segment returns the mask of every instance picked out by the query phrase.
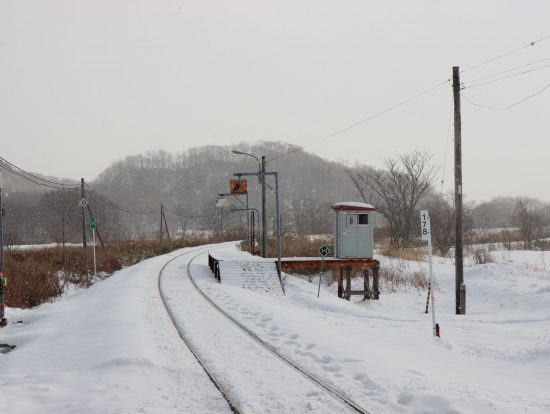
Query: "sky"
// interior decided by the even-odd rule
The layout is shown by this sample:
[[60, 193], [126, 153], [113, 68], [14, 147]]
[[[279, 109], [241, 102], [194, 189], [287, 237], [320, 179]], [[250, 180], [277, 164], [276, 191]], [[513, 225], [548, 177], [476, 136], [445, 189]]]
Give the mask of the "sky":
[[[495, 196], [526, 195], [550, 201], [548, 179], [549, 136], [550, 76], [550, 2], [540, 0], [432, 1], [293, 1], [84, 0], [0, 0], [0, 155], [21, 168], [42, 174], [91, 181], [115, 160], [151, 150], [177, 152], [200, 145], [222, 145], [269, 140], [290, 142], [329, 160], [383, 167], [383, 160], [413, 150], [430, 151], [439, 170], [435, 186], [449, 192], [453, 189], [453, 143], [451, 74], [453, 65], [461, 68], [462, 95], [463, 188], [466, 199], [481, 201]], [[430, 91], [375, 118], [368, 118], [426, 91]], [[509, 109], [497, 110], [476, 106], [507, 107], [533, 94], [534, 96]], [[283, 170], [289, 156], [273, 162], [271, 168]], [[331, 137], [326, 137], [357, 123], [355, 127]]]

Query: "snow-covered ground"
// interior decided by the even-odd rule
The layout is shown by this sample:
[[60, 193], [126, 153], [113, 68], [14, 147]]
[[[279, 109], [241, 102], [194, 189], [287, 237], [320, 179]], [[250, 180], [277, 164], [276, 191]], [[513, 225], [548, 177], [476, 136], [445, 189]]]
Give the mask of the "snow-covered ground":
[[[442, 332], [441, 340], [432, 336], [431, 315], [425, 313], [426, 294], [411, 288], [382, 293], [379, 301], [349, 302], [336, 298], [333, 287], [324, 287], [317, 299], [317, 283], [290, 276], [287, 280], [287, 295], [269, 295], [216, 283], [206, 266], [205, 254], [190, 266], [199, 285], [225, 310], [304, 368], [327, 381], [373, 413], [550, 413], [550, 257], [539, 252], [492, 252], [495, 263], [466, 267], [464, 276], [467, 287], [467, 315], [454, 315], [454, 269], [449, 260], [435, 258], [434, 267], [439, 289], [436, 293], [436, 316]], [[10, 324], [0, 331], [0, 343], [16, 344], [18, 348], [7, 354], [0, 354], [0, 381], [2, 405], [14, 413], [163, 413], [230, 412], [228, 407], [180, 339], [161, 302], [156, 281], [161, 267], [182, 251], [147, 260], [89, 288], [31, 310], [6, 309]], [[227, 322], [209, 315], [183, 272], [191, 255], [178, 259], [166, 270], [164, 282], [169, 302], [184, 327], [224, 383], [242, 402], [246, 412], [335, 412], [335, 404], [298, 381], [289, 387], [289, 368], [266, 361], [252, 345], [242, 344]], [[235, 336], [227, 346], [209, 331]], [[226, 256], [236, 249], [227, 243], [221, 247]], [[410, 269], [426, 268], [426, 264], [407, 263]], [[389, 265], [389, 259], [382, 258], [383, 265]], [[265, 393], [265, 383], [273, 392]], [[23, 326], [12, 323], [23, 319]], [[280, 404], [268, 399], [281, 398]]]

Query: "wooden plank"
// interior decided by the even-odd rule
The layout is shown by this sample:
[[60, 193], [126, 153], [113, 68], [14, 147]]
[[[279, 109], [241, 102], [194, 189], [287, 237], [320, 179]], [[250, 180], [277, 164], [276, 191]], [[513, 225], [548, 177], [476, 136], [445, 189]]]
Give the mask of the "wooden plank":
[[[379, 261], [374, 259], [335, 259], [331, 258], [329, 259], [325, 259], [323, 266], [325, 268], [337, 268], [350, 266], [359, 268], [361, 267], [374, 268], [379, 266]], [[281, 265], [283, 270], [291, 268], [321, 268], [321, 260], [311, 259], [297, 260], [295, 259], [286, 261], [285, 259], [281, 259]]]

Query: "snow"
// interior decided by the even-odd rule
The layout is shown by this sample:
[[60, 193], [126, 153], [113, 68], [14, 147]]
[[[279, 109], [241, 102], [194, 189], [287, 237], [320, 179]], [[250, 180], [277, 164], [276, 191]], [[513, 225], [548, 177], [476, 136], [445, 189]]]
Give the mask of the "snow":
[[351, 208], [355, 208], [361, 210], [373, 210], [374, 208], [375, 207], [370, 204], [358, 202], [337, 202], [339, 203], [335, 203], [332, 207], [333, 209], [346, 208], [346, 207]]
[[[550, 413], [550, 290], [549, 253], [493, 251], [494, 263], [465, 267], [464, 278], [467, 288], [467, 315], [454, 315], [454, 268], [449, 259], [435, 258], [434, 267], [436, 278], [436, 320], [441, 325], [442, 339], [432, 337], [431, 314], [425, 314], [426, 293], [404, 288], [391, 292], [383, 290], [379, 301], [346, 301], [336, 298], [334, 286], [323, 286], [318, 300], [316, 280], [309, 284], [307, 278], [287, 277], [287, 295], [271, 295], [217, 283], [208, 269], [205, 253], [189, 264], [194, 252], [173, 261], [163, 274], [162, 287], [175, 318], [209, 367], [244, 412], [318, 412], [323, 413], [346, 412], [342, 405], [268, 354], [224, 318], [195, 291], [185, 273], [188, 264], [199, 287], [233, 317], [305, 369], [334, 386], [372, 413]], [[10, 324], [0, 331], [0, 342], [18, 345], [9, 354], [0, 354], [0, 381], [4, 406], [17, 413], [165, 413], [230, 412], [229, 408], [178, 335], [161, 302], [157, 285], [158, 273], [167, 261], [192, 249], [185, 249], [124, 269], [96, 285], [31, 310], [7, 308]], [[245, 253], [237, 252], [234, 243], [201, 248], [216, 248], [216, 255], [238, 260], [251, 258]], [[410, 269], [427, 268], [427, 263], [408, 262]], [[390, 265], [390, 258], [378, 257], [384, 267]], [[23, 319], [23, 327], [12, 323]]]

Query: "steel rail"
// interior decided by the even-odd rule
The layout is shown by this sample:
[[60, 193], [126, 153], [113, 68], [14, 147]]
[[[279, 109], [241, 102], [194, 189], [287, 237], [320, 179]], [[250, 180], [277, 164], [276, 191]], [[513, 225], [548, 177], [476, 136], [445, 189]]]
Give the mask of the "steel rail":
[[228, 404], [232, 412], [239, 414], [243, 413], [237, 404], [231, 400], [228, 393], [225, 389], [216, 379], [214, 375], [207, 366], [193, 347], [190, 341], [188, 340], [180, 326], [179, 326], [173, 313], [169, 307], [161, 287], [161, 282], [163, 273], [167, 266], [175, 260], [192, 253], [195, 253], [199, 250], [203, 250], [195, 256], [194, 256], [192, 260], [202, 254], [209, 251], [209, 250], [204, 251], [204, 249], [197, 249], [188, 251], [178, 255], [167, 261], [161, 269], [158, 278], [158, 290], [163, 304], [168, 315], [180, 337], [184, 342], [192, 354], [204, 371], [212, 383], [221, 394]]
[[194, 256], [187, 264], [187, 273], [192, 284], [200, 295], [212, 306], [226, 318], [245, 333], [248, 336], [257, 343], [262, 346], [288, 365], [293, 368], [318, 387], [325, 391], [337, 400], [359, 413], [366, 414], [371, 414], [370, 412], [356, 403], [342, 392], [321, 380], [313, 374], [312, 374], [278, 351], [275, 347], [261, 339], [259, 336], [232, 317], [219, 306], [206, 294], [201, 290], [191, 275], [190, 268], [193, 261], [199, 256], [210, 251], [204, 251]]

